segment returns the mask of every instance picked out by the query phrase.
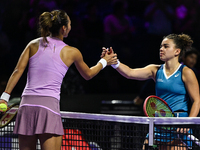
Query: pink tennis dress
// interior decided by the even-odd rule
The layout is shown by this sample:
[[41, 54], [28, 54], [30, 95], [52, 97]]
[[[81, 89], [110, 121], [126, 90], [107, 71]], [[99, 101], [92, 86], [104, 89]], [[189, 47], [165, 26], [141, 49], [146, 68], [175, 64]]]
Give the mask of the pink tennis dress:
[[47, 133], [60, 135], [64, 135], [62, 122], [60, 112], [60, 104], [59, 106], [60, 98], [60, 90], [63, 79], [68, 69], [68, 68], [60, 58], [60, 52], [66, 44], [61, 40], [57, 38], [51, 37], [47, 37], [48, 43], [45, 44], [43, 41], [43, 38], [39, 38], [40, 42], [38, 50], [36, 54], [32, 56], [29, 60], [29, 65], [27, 77], [27, 82], [24, 90], [22, 94], [22, 98], [15, 123], [14, 134], [30, 135]]

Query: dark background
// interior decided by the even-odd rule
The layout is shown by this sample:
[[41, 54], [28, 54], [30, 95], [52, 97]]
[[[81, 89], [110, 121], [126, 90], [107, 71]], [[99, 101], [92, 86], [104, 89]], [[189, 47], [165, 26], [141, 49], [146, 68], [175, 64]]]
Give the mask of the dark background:
[[[62, 9], [67, 12], [72, 22], [71, 24], [72, 28], [68, 38], [63, 41], [72, 46], [77, 47], [81, 52], [86, 63], [90, 67], [96, 64], [100, 58], [103, 46], [108, 47], [112, 46], [114, 50], [118, 55], [119, 60], [132, 68], [143, 67], [151, 63], [162, 63], [159, 59], [159, 49], [163, 36], [172, 33], [185, 33], [190, 35], [194, 41], [193, 45], [199, 52], [200, 46], [199, 28], [200, 20], [200, 5], [199, 0], [161, 0], [161, 3], [155, 8], [161, 11], [172, 10], [171, 15], [164, 13], [171, 30], [162, 29], [162, 32], [150, 32], [149, 27], [152, 21], [152, 14], [146, 15], [146, 10], [157, 0], [122, 0], [125, 4], [125, 15], [128, 20], [127, 29], [114, 31], [114, 34], [106, 31], [107, 24], [105, 22], [106, 17], [113, 13], [115, 1], [111, 0], [28, 0], [0, 0], [0, 64], [1, 71], [0, 76], [0, 87], [1, 92], [5, 89], [5, 85], [15, 66], [21, 53], [30, 40], [39, 37], [37, 30], [38, 26], [37, 23], [39, 15], [45, 11], [51, 11], [55, 9]], [[102, 108], [102, 100], [127, 100], [132, 101], [139, 92], [145, 81], [140, 81], [130, 80], [123, 77], [111, 67], [109, 66], [102, 70], [99, 74], [89, 81], [83, 80], [73, 64], [68, 71], [63, 81], [61, 92], [61, 110], [77, 111], [84, 112], [100, 113]], [[26, 82], [26, 70], [13, 92], [11, 97], [20, 97]], [[158, 15], [153, 20], [160, 23], [159, 27], [163, 27], [163, 18]], [[199, 73], [200, 66], [198, 61], [195, 67]], [[121, 6], [116, 6], [118, 11]]]

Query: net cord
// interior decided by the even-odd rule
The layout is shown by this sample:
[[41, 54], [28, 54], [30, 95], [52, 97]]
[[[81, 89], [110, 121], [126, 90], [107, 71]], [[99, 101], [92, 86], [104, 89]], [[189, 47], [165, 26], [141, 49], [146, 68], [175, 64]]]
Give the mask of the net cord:
[[125, 123], [132, 123], [145, 124], [149, 124], [150, 120], [150, 118], [154, 118], [153, 119], [154, 124], [160, 125], [164, 124], [169, 125], [175, 124], [173, 125], [186, 124], [200, 124], [200, 120], [199, 117], [178, 117], [180, 118], [172, 117], [152, 117], [134, 116], [114, 115], [103, 114], [99, 114], [85, 113], [76, 112], [60, 111], [62, 118], [82, 119], [91, 120], [96, 120], [109, 121]]

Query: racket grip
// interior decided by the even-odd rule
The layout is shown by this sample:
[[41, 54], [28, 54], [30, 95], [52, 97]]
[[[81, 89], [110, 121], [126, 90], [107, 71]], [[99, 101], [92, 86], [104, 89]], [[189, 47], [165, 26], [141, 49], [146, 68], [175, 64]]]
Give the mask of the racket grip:
[[193, 141], [199, 146], [200, 146], [200, 142], [198, 138], [197, 138], [193, 135], [188, 135], [187, 137]]
[[159, 117], [158, 112], [159, 111], [155, 111], [155, 117]]

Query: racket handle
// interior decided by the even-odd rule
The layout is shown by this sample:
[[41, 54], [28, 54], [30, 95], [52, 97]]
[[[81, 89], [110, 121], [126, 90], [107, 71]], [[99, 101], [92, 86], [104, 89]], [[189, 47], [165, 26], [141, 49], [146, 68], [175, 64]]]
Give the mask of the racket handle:
[[188, 135], [187, 137], [193, 141], [199, 146], [200, 146], [200, 142], [198, 138], [197, 138], [193, 135]]
[[159, 111], [155, 111], [155, 117], [159, 117], [158, 112]]

